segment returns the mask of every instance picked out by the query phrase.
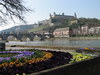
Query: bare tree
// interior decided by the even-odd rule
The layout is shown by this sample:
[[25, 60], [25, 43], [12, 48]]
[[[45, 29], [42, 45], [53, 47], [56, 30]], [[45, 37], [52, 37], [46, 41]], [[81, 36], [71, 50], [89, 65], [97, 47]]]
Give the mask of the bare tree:
[[0, 0], [0, 23], [7, 23], [9, 19], [13, 21], [14, 22], [15, 22], [14, 18], [16, 17], [17, 18], [23, 22], [25, 22], [25, 20], [23, 14], [25, 12], [30, 11], [30, 9], [27, 9], [22, 3], [24, 2], [21, 0]]

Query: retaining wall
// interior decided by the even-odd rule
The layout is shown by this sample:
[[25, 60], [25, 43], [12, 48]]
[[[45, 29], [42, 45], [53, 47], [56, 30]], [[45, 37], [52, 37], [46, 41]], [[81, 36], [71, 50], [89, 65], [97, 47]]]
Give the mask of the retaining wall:
[[88, 60], [82, 61], [76, 63], [63, 65], [58, 67], [46, 70], [31, 74], [29, 75], [100, 75], [100, 56], [93, 58]]

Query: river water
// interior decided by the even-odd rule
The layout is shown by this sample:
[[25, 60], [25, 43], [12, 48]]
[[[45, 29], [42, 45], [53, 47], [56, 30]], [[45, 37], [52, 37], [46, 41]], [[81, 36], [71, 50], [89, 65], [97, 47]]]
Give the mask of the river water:
[[100, 40], [77, 40], [63, 39], [54, 39], [56, 40], [52, 40], [38, 41], [31, 41], [27, 42], [29, 41], [25, 42], [11, 41], [5, 44], [8, 45], [24, 45], [37, 46], [61, 46], [65, 47], [69, 46], [76, 47], [100, 47]]

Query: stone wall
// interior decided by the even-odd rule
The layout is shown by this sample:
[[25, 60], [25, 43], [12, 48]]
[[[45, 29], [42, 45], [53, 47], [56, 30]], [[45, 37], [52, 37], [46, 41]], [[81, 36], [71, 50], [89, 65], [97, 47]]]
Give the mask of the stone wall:
[[31, 74], [29, 75], [99, 75], [100, 73], [100, 56], [93, 58], [88, 60], [82, 61], [76, 63], [63, 65], [59, 67], [54, 68], [46, 70]]

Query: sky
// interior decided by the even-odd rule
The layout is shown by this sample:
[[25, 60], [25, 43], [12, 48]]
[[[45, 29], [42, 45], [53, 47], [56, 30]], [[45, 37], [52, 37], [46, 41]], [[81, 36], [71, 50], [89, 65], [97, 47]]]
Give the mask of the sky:
[[[34, 11], [30, 11], [32, 12], [30, 13], [25, 14], [26, 19], [27, 23], [27, 24], [31, 24], [38, 23], [38, 21], [43, 21], [41, 20], [49, 19], [49, 15], [50, 13], [53, 14], [54, 12], [58, 14], [66, 13], [65, 14], [65, 15], [69, 15], [74, 16], [74, 13], [76, 13], [78, 18], [82, 17], [89, 18], [96, 18], [100, 19], [100, 7], [99, 9], [100, 5], [100, 0], [23, 0], [24, 2], [23, 4], [28, 8], [32, 9]], [[20, 25], [24, 25], [18, 21], [18, 23], [13, 23], [9, 21], [9, 24], [4, 25], [0, 26], [0, 30], [1, 30], [12, 27], [13, 26]]]

